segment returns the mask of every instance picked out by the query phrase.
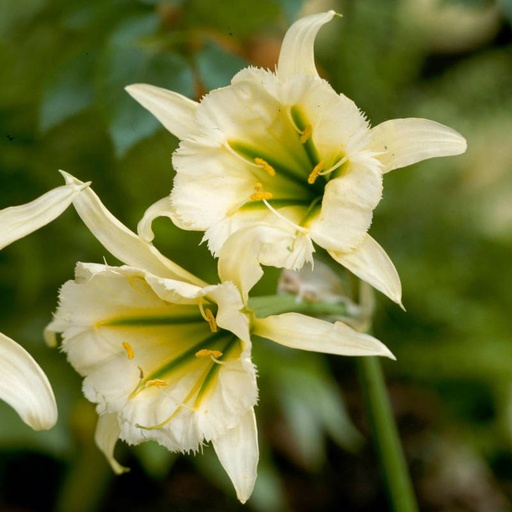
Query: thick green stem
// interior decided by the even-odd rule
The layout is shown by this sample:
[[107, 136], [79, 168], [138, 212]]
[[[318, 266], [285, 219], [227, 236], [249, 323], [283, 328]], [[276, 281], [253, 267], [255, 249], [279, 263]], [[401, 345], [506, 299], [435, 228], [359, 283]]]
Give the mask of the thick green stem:
[[365, 357], [359, 359], [360, 375], [367, 411], [373, 432], [376, 448], [393, 512], [417, 512], [418, 508], [398, 434], [385, 384], [382, 368], [378, 357]]
[[302, 313], [311, 316], [322, 318], [333, 316], [342, 317], [347, 314], [347, 309], [345, 305], [341, 303], [318, 303], [305, 300], [298, 301], [294, 295], [276, 295], [274, 296], [253, 297], [249, 299], [249, 307], [254, 310], [257, 317], [262, 318], [271, 315], [275, 315], [290, 312]]

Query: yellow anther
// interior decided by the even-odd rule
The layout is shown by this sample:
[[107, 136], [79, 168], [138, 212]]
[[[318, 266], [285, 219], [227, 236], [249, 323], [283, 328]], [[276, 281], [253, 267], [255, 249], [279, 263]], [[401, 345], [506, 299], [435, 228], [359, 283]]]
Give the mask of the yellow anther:
[[197, 352], [196, 352], [195, 356], [199, 358], [210, 358], [208, 357], [218, 358], [222, 356], [222, 352], [217, 350], [203, 349], [202, 349]]
[[258, 157], [256, 157], [254, 161], [259, 166], [265, 170], [271, 177], [275, 176], [276, 173], [274, 168], [267, 162], [263, 159]]
[[316, 166], [315, 166], [313, 170], [310, 174], [307, 180], [309, 184], [314, 184], [314, 183], [322, 170], [323, 170], [325, 163], [322, 159]]
[[131, 345], [127, 342], [122, 342], [122, 345], [127, 354], [128, 359], [133, 359], [135, 355], [134, 351]]
[[255, 192], [249, 198], [253, 201], [258, 201], [272, 199], [273, 195], [272, 193], [263, 191], [263, 185], [260, 183], [256, 183], [256, 184], [254, 188]]
[[300, 139], [299, 139], [302, 144], [305, 144], [310, 138], [312, 134], [312, 127], [309, 123], [304, 129], [300, 136]]
[[146, 389], [148, 387], [154, 386], [159, 387], [167, 386], [168, 385], [167, 381], [160, 379], [153, 379], [146, 382], [145, 385]]
[[259, 201], [272, 199], [273, 195], [272, 193], [268, 192], [258, 192], [251, 195], [250, 198], [253, 201]]
[[215, 317], [211, 310], [207, 308], [204, 311], [206, 319], [209, 325], [212, 332], [217, 332], [218, 328]]

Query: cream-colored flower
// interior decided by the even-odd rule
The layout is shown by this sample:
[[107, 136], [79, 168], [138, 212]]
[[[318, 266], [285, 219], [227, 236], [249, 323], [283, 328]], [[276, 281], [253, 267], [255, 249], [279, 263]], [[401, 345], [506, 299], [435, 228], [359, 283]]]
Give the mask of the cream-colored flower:
[[[57, 420], [57, 407], [52, 388], [46, 376], [41, 368], [27, 351], [10, 338], [0, 332], [0, 398], [13, 407], [22, 419], [26, 423], [35, 430], [45, 430], [53, 427]], [[42, 227], [58, 217], [71, 203], [73, 199], [87, 184], [69, 184], [50, 191], [30, 203], [0, 210], [0, 249]]]
[[428, 158], [460, 154], [465, 151], [466, 141], [456, 131], [435, 122], [423, 119], [399, 119], [385, 122], [371, 129], [365, 116], [350, 99], [335, 92], [328, 82], [320, 78], [315, 68], [313, 47], [317, 31], [336, 15], [333, 11], [303, 18], [292, 25], [284, 39], [276, 72], [251, 67], [237, 73], [229, 86], [212, 91], [198, 103], [173, 92], [145, 84], [130, 85], [126, 90], [161, 121], [163, 125], [182, 142], [172, 157], [176, 175], [170, 200], [164, 199], [149, 209], [138, 231], [149, 240], [152, 236], [150, 225], [154, 216], [167, 215], [182, 229], [205, 231], [204, 238], [213, 254], [218, 256], [225, 242], [233, 233], [250, 228], [261, 237], [259, 263], [296, 270], [313, 259], [314, 243], [326, 249], [335, 260], [397, 302], [401, 301], [401, 288], [398, 274], [386, 253], [368, 234], [373, 211], [381, 199], [383, 174]]
[[[246, 306], [247, 292], [257, 279], [241, 272], [231, 259], [223, 258], [222, 284], [208, 285], [165, 258], [150, 244], [124, 226], [107, 211], [93, 191], [89, 189], [76, 198], [74, 205], [84, 222], [109, 251], [127, 265], [119, 267], [81, 263], [77, 266], [75, 280], [64, 284], [60, 294], [60, 305], [47, 332], [50, 340], [55, 332], [62, 335], [62, 347], [75, 369], [85, 378], [83, 387], [86, 397], [96, 404], [100, 418], [95, 439], [117, 472], [124, 470], [113, 458], [113, 449], [118, 438], [134, 445], [152, 439], [173, 451], [197, 451], [206, 442], [211, 442], [221, 462], [233, 482], [239, 499], [244, 502], [249, 498], [255, 481], [258, 458], [258, 446], [254, 408], [258, 396], [255, 368], [251, 360], [251, 334], [256, 334], [289, 347], [346, 355], [381, 355], [392, 357], [388, 349], [373, 337], [356, 332], [341, 322], [331, 323], [294, 313], [258, 318]], [[67, 175], [68, 183], [80, 184], [78, 180]]]

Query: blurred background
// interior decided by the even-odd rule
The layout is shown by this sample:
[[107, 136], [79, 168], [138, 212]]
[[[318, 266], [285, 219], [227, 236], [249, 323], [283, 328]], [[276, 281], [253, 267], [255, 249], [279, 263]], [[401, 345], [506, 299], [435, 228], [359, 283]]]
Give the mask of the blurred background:
[[[116, 216], [133, 229], [146, 208], [172, 188], [171, 159], [177, 141], [122, 90], [126, 84], [146, 81], [198, 99], [207, 91], [228, 84], [233, 74], [248, 64], [274, 68], [284, 32], [301, 14], [333, 9], [344, 15], [321, 29], [315, 52], [320, 73], [364, 110], [373, 124], [395, 117], [425, 117], [451, 126], [467, 137], [469, 150], [463, 156], [429, 161], [385, 175], [385, 196], [376, 211], [371, 232], [394, 260], [403, 282], [405, 312], [379, 294], [374, 333], [396, 354], [398, 362], [383, 361], [393, 405], [422, 512], [499, 512], [512, 510], [512, 37], [512, 0], [363, 0], [327, 1], [265, 0], [0, 0], [0, 208], [28, 201], [62, 183], [59, 167], [88, 182]], [[354, 360], [281, 349], [261, 341], [254, 346], [254, 359], [259, 369], [260, 402], [257, 408], [262, 453], [256, 490], [245, 508], [236, 501], [232, 488], [209, 446], [196, 457], [175, 455], [152, 443], [130, 449], [119, 442], [118, 457], [132, 472], [116, 478], [94, 445], [95, 411], [81, 396], [81, 382], [59, 351], [45, 347], [41, 333], [55, 308], [59, 286], [72, 276], [76, 261], [113, 262], [70, 210], [55, 222], [0, 252], [0, 329], [26, 347], [38, 360], [53, 384], [60, 411], [59, 423], [51, 432], [33, 433], [6, 404], [0, 403], [0, 511], [274, 511], [386, 511], [387, 506], [365, 414]], [[215, 263], [200, 242], [201, 234], [180, 232], [165, 219], [156, 222], [157, 244], [166, 255], [205, 279], [215, 281]], [[278, 272], [270, 271], [259, 291], [273, 293]]]

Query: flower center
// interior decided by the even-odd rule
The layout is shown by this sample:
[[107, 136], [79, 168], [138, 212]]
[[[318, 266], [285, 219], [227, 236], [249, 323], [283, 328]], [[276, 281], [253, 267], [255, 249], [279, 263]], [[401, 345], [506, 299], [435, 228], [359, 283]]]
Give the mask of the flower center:
[[[325, 187], [329, 180], [340, 175], [348, 159], [344, 154], [332, 155], [323, 158], [315, 145], [313, 126], [299, 105], [280, 109], [275, 122], [261, 130], [261, 135], [249, 143], [236, 140], [229, 140], [224, 145], [225, 149], [243, 163], [254, 179], [254, 189], [229, 213], [232, 214], [241, 209], [265, 207], [282, 220], [291, 225], [299, 232], [307, 232], [309, 221], [318, 214]], [[300, 207], [299, 221], [291, 219], [282, 209], [288, 207]]]
[[[241, 353], [241, 344], [235, 335], [219, 327], [216, 320], [217, 305], [205, 298], [200, 298], [196, 303], [187, 305], [164, 303], [161, 307], [134, 310], [127, 314], [98, 322], [95, 326], [96, 333], [107, 340], [117, 334], [121, 356], [137, 369], [138, 381], [128, 396], [129, 401], [149, 392], [148, 399], [156, 393], [161, 394], [165, 402], [169, 404], [168, 414], [155, 425], [136, 425], [143, 430], [154, 430], [162, 428], [173, 420], [182, 411], [195, 411], [216, 385], [218, 372], [222, 366], [238, 359]], [[143, 288], [142, 284], [134, 281], [130, 284], [139, 291]]]

